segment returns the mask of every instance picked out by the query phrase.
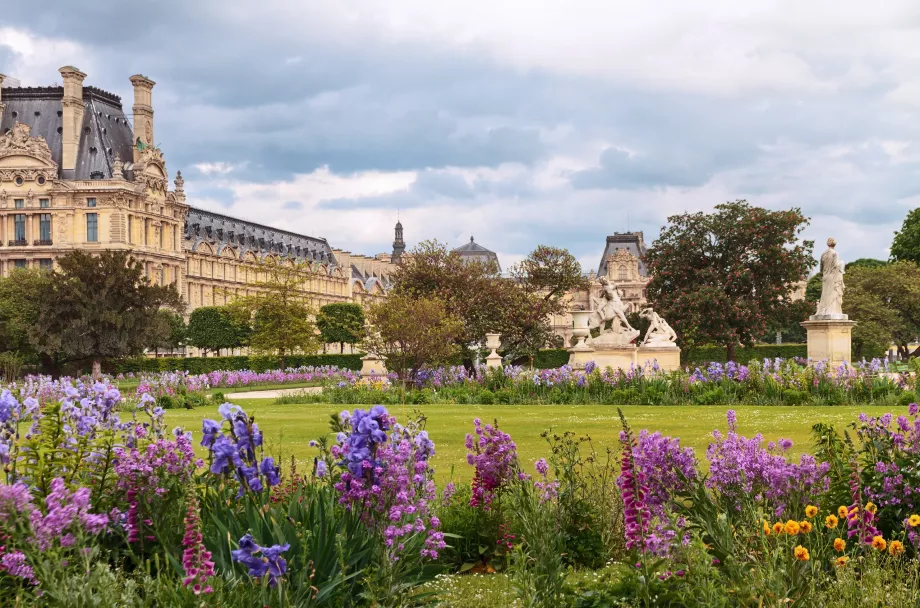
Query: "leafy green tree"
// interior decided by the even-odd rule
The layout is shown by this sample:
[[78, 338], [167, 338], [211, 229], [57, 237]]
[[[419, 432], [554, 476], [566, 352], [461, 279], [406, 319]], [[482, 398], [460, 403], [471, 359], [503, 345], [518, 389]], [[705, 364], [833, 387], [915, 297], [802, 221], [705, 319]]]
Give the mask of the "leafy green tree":
[[315, 353], [319, 347], [319, 336], [313, 319], [314, 311], [309, 304], [309, 294], [306, 288], [307, 269], [302, 265], [294, 265], [283, 262], [265, 263], [265, 279], [254, 284], [254, 293], [235, 299], [230, 306], [244, 316], [249, 315], [252, 319], [252, 332], [249, 338], [249, 346], [256, 353], [276, 355], [281, 359], [281, 367], [285, 367], [285, 356], [298, 352], [308, 354]]
[[890, 263], [885, 260], [880, 260], [872, 258], [860, 258], [845, 264], [845, 270], [848, 272], [856, 268], [877, 268], [886, 266]]
[[808, 221], [798, 209], [774, 211], [748, 205], [744, 200], [717, 205], [713, 213], [690, 213], [672, 216], [645, 256], [651, 278], [647, 288], [649, 300], [659, 313], [673, 326], [685, 347], [711, 343], [725, 345], [729, 361], [733, 360], [737, 344], [750, 345], [772, 325], [781, 324], [787, 317], [794, 287], [814, 263], [812, 256], [813, 242], [798, 240]]
[[920, 207], [910, 211], [902, 224], [901, 230], [896, 232], [890, 248], [890, 259], [893, 261], [911, 261], [920, 265]]
[[819, 271], [807, 281], [805, 300], [811, 303], [817, 303], [820, 299], [822, 287], [822, 282], [823, 278], [821, 273]]
[[0, 350], [19, 353], [25, 358], [34, 359], [37, 355], [29, 339], [30, 330], [35, 324], [42, 306], [42, 297], [47, 291], [52, 276], [47, 272], [35, 269], [15, 269], [6, 278], [0, 278], [0, 346]]
[[341, 352], [343, 352], [345, 343], [353, 345], [357, 343], [363, 338], [365, 325], [365, 316], [362, 307], [355, 303], [334, 303], [321, 306], [316, 322], [323, 344], [339, 343]]
[[367, 313], [370, 329], [364, 341], [367, 350], [383, 357], [389, 371], [395, 372], [405, 385], [414, 373], [426, 366], [434, 366], [448, 362], [459, 351], [456, 340], [463, 330], [462, 322], [448, 312], [444, 302], [430, 298], [415, 298], [406, 294], [391, 294], [388, 298], [370, 306]]
[[855, 268], [845, 274], [846, 288], [842, 310], [858, 323], [853, 329], [854, 358], [882, 356], [892, 343], [897, 345], [899, 355], [903, 358], [920, 356], [920, 349], [910, 350], [909, 345], [920, 336], [920, 268], [915, 263], [904, 261], [876, 267], [864, 266]]
[[190, 315], [187, 329], [186, 344], [201, 349], [206, 353], [246, 346], [251, 330], [247, 319], [228, 307], [222, 306], [210, 306], [195, 309]]
[[181, 312], [185, 306], [174, 285], [163, 286], [152, 284], [145, 275], [143, 265], [122, 251], [105, 251], [95, 254], [75, 250], [57, 259], [59, 270], [53, 271], [41, 294], [39, 313], [29, 332], [30, 342], [38, 353], [59, 362], [68, 361], [92, 360], [93, 374], [99, 376], [102, 358], [117, 358], [141, 354], [149, 341], [149, 334], [156, 323], [157, 311], [164, 307]]
[[184, 346], [187, 334], [187, 327], [183, 316], [167, 309], [162, 309], [157, 312], [156, 320], [149, 336], [150, 341], [147, 348], [153, 350], [158, 355], [160, 350], [172, 351]]

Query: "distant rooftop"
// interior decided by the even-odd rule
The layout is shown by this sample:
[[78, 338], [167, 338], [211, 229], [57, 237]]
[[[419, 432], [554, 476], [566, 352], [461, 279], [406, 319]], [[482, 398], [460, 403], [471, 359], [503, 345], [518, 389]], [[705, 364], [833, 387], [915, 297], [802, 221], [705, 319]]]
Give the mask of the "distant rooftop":
[[627, 232], [625, 233], [615, 233], [606, 238], [606, 245], [600, 261], [597, 274], [601, 276], [607, 275], [607, 258], [612, 255], [619, 249], [625, 250], [639, 259], [639, 273], [643, 276], [648, 276], [647, 268], [643, 260], [646, 250], [646, 246], [644, 242], [644, 236], [642, 232]]
[[460, 255], [464, 260], [484, 262], [485, 263], [493, 261], [498, 265], [499, 272], [501, 272], [501, 267], [496, 253], [476, 243], [472, 235], [469, 242], [451, 251]]

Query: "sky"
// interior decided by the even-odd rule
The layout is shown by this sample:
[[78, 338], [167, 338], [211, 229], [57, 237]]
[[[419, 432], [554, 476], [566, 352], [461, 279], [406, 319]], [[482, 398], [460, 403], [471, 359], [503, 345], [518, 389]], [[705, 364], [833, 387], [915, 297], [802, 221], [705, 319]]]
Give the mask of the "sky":
[[671, 214], [709, 210], [723, 201], [741, 199], [772, 209], [800, 208], [811, 220], [804, 237], [815, 240], [818, 256], [828, 236], [836, 237], [842, 258], [887, 257], [891, 239], [909, 210], [920, 205], [920, 4], [915, 0], [808, 0], [651, 0], [475, 0], [435, 2], [428, 0], [206, 0], [124, 4], [105, 1], [33, 0], [6, 5], [0, 18], [0, 71], [28, 85], [60, 84], [59, 66], [73, 65], [89, 75], [84, 83], [119, 94], [130, 113], [132, 73], [154, 79], [155, 138], [172, 173], [181, 168], [191, 205], [330, 240], [333, 247], [370, 255], [390, 250], [398, 214], [409, 246], [433, 237], [455, 248], [475, 236], [477, 242], [497, 252], [504, 268], [542, 243], [569, 248], [587, 270], [597, 268], [608, 233], [642, 230], [651, 243]]

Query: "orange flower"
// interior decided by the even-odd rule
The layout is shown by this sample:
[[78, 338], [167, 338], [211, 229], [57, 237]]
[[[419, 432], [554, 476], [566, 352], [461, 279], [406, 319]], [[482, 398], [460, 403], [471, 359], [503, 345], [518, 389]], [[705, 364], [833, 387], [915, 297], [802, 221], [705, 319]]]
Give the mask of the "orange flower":
[[887, 547], [887, 543], [882, 536], [878, 535], [878, 536], [873, 537], [871, 545], [880, 551], [884, 551]]
[[763, 522], [763, 530], [765, 534], [769, 536], [772, 532], [771, 528], [769, 524], [765, 519]]
[[786, 523], [784, 528], [786, 533], [790, 535], [796, 535], [800, 532], [800, 527], [799, 523], [793, 520], [788, 520]]
[[818, 512], [818, 508], [816, 506], [812, 505], [808, 505], [805, 510], [805, 514], [807, 518], [812, 518], [816, 516]]
[[846, 506], [841, 505], [838, 509], [838, 516], [841, 518], [846, 518], [848, 513], [848, 510]]
[[825, 520], [825, 524], [828, 529], [832, 529], [836, 528], [839, 522], [838, 518], [833, 515], [828, 515]]
[[902, 542], [897, 540], [893, 540], [890, 544], [888, 550], [891, 555], [897, 557], [904, 553], [904, 547]]
[[812, 531], [812, 525], [809, 521], [805, 520], [804, 520], [800, 522], [799, 523], [802, 532], [806, 534]]
[[846, 542], [841, 538], [835, 538], [833, 545], [835, 550], [839, 552], [843, 552], [846, 547]]
[[835, 561], [835, 565], [838, 567], [844, 567], [847, 563], [849, 561], [849, 557], [845, 556], [839, 556]]
[[773, 532], [776, 534], [780, 534], [782, 533], [784, 529], [784, 525], [780, 522], [776, 522], [773, 526]]
[[914, 514], [908, 518], [908, 524], [912, 527], [917, 527], [920, 523], [920, 515]]
[[810, 557], [808, 549], [807, 549], [800, 545], [797, 545], [794, 550], [794, 554], [795, 558], [799, 561], [809, 561]]
[[866, 511], [874, 515], [877, 511], [877, 507], [874, 503], [870, 502], [868, 502], [865, 506]]

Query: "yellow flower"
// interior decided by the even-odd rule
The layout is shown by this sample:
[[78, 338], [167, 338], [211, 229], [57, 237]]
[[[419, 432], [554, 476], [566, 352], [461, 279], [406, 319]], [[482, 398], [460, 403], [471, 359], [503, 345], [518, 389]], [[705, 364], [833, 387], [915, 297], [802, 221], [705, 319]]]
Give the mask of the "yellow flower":
[[849, 557], [845, 556], [839, 556], [835, 561], [835, 565], [838, 567], [842, 567], [846, 565], [849, 560]]
[[833, 545], [834, 549], [839, 552], [843, 552], [846, 547], [846, 542], [841, 538], [835, 538]]
[[797, 560], [802, 561], [809, 561], [810, 557], [808, 549], [807, 549], [800, 545], [797, 545], [794, 550], [794, 555]]
[[796, 535], [799, 533], [800, 529], [799, 523], [793, 520], [788, 520], [784, 528], [786, 533], [790, 535]]
[[920, 523], [920, 515], [914, 514], [908, 518], [908, 524], [912, 527], [917, 527]]
[[848, 513], [848, 510], [846, 506], [841, 505], [838, 509], [838, 516], [841, 518], [846, 518]]
[[805, 510], [805, 514], [807, 518], [812, 518], [817, 515], [818, 511], [817, 507], [812, 505], [808, 505]]
[[812, 525], [809, 521], [805, 520], [799, 522], [799, 524], [802, 532], [806, 534], [810, 533], [812, 529]]
[[765, 534], [766, 535], [770, 535], [772, 532], [771, 528], [769, 524], [765, 519], [763, 522], [763, 530]]
[[870, 502], [868, 502], [865, 506], [866, 511], [869, 513], [874, 515], [877, 511], [877, 507], [874, 503]]
[[904, 553], [904, 547], [902, 542], [897, 540], [893, 540], [890, 544], [888, 549], [890, 554], [895, 557], [899, 556]]
[[780, 522], [776, 522], [773, 526], [773, 532], [777, 534], [781, 534], [782, 533], [784, 529], [784, 525]]
[[872, 547], [878, 549], [879, 551], [883, 551], [887, 548], [887, 543], [881, 535], [873, 537], [872, 542]]
[[828, 515], [825, 520], [825, 524], [828, 529], [832, 529], [836, 528], [839, 522], [838, 518], [833, 515]]

